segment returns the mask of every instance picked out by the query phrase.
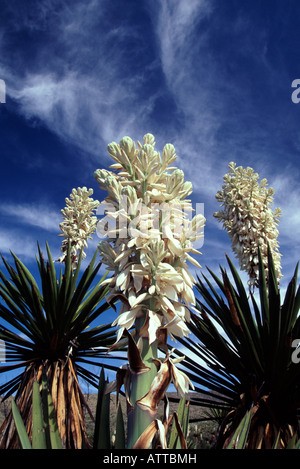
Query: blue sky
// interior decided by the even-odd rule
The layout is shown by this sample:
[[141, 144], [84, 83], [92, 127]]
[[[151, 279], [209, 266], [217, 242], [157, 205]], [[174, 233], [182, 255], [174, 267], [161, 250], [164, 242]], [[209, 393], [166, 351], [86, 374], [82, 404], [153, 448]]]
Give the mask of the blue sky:
[[[300, 140], [300, 105], [292, 102], [292, 82], [300, 77], [300, 5], [298, 0], [143, 0], [47, 0], [0, 0], [0, 78], [6, 83], [6, 102], [0, 104], [0, 147], [1, 151], [0, 194], [0, 251], [7, 257], [12, 249], [29, 267], [34, 266], [37, 240], [43, 246], [48, 241], [54, 256], [59, 254], [61, 239], [59, 235], [60, 210], [73, 187], [86, 186], [94, 189], [94, 197], [102, 201], [105, 195], [97, 186], [92, 173], [99, 168], [107, 168], [111, 163], [106, 148], [111, 141], [119, 141], [125, 134], [140, 142], [146, 132], [155, 134], [158, 150], [168, 142], [174, 143], [178, 155], [177, 166], [184, 170], [186, 179], [193, 182], [193, 203], [204, 203], [206, 220], [205, 236], [200, 263], [216, 270], [219, 263], [225, 264], [224, 252], [231, 254], [229, 238], [212, 215], [219, 207], [215, 197], [231, 160], [239, 165], [251, 166], [275, 188], [275, 204], [283, 211], [279, 228], [283, 275], [282, 286], [289, 279], [300, 256], [300, 214], [299, 162]], [[98, 238], [89, 243], [88, 256], [94, 252]]]
[[[59, 251], [61, 239], [58, 235], [61, 209], [72, 188], [85, 185], [94, 189], [96, 198], [102, 200], [104, 193], [98, 189], [93, 176], [94, 169], [109, 167], [110, 162], [106, 149], [107, 144], [128, 135], [139, 141], [146, 132], [154, 133], [159, 150], [168, 142], [174, 143], [178, 156], [177, 164], [194, 186], [193, 203], [204, 202], [207, 221], [201, 263], [214, 267], [224, 259], [224, 251], [230, 252], [230, 245], [226, 234], [213, 218], [213, 212], [219, 208], [215, 196], [230, 161], [251, 166], [275, 188], [275, 204], [283, 209], [280, 227], [280, 241], [284, 274], [288, 277], [298, 256], [300, 225], [298, 212], [299, 200], [299, 134], [300, 106], [291, 101], [292, 81], [300, 77], [299, 29], [300, 4], [296, 1], [172, 0], [148, 0], [37, 1], [1, 0], [0, 77], [6, 84], [6, 102], [0, 105], [1, 144], [0, 227], [0, 250], [6, 254], [11, 249], [30, 265], [36, 253], [36, 240], [43, 244], [47, 239], [54, 253]], [[91, 252], [96, 244], [96, 238], [91, 244]]]

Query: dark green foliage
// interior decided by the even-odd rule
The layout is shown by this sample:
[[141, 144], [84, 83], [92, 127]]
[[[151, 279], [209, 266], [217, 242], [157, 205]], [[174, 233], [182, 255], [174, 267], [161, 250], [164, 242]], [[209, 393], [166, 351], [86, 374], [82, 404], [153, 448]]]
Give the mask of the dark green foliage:
[[[7, 272], [0, 271], [0, 317], [7, 326], [0, 327], [0, 338], [5, 342], [6, 364], [0, 367], [0, 373], [15, 372], [15, 376], [0, 387], [0, 394], [6, 398], [16, 392], [16, 404], [20, 403], [19, 408], [26, 427], [31, 417], [31, 391], [34, 380], [38, 377], [39, 385], [43, 371], [47, 375], [60, 430], [63, 435], [62, 440], [65, 447], [81, 445], [84, 432], [82, 408], [86, 406], [78, 381], [79, 376], [97, 388], [98, 378], [89, 365], [100, 366], [115, 370], [117, 368], [108, 363], [111, 356], [106, 353], [115, 340], [115, 331], [110, 324], [94, 325], [104, 312], [109, 310], [110, 306], [105, 299], [107, 288], [103, 283], [105, 276], [97, 279], [101, 263], [96, 263], [97, 250], [87, 268], [81, 272], [81, 254], [76, 266], [72, 265], [69, 251], [65, 262], [59, 269], [55, 267], [50, 250], [47, 244], [48, 261], [46, 263], [39, 247], [37, 261], [39, 273], [39, 284], [24, 264], [12, 253], [14, 260], [14, 267], [2, 258]], [[0, 447], [11, 447], [10, 416], [2, 426], [3, 435]]]
[[94, 436], [94, 440], [93, 449], [110, 449], [111, 445], [110, 424], [110, 394], [105, 392], [107, 384], [105, 380], [103, 368], [100, 374], [98, 392], [98, 396], [96, 412], [95, 429]]
[[189, 419], [189, 403], [184, 395], [180, 400], [178, 404], [177, 412], [176, 413], [177, 417], [177, 421], [173, 417], [173, 423], [170, 432], [168, 447], [170, 449], [182, 449], [182, 442], [180, 436], [184, 438], [185, 442], [187, 439]]
[[[0, 327], [0, 338], [5, 342], [6, 350], [6, 362], [14, 362], [14, 365], [0, 366], [0, 373], [7, 372], [26, 366], [31, 362], [40, 363], [46, 360], [65, 360], [71, 356], [75, 359], [77, 366], [77, 373], [91, 384], [97, 386], [97, 376], [86, 369], [85, 365], [94, 364], [93, 359], [106, 357], [107, 348], [115, 341], [115, 332], [108, 323], [101, 326], [91, 327], [92, 322], [100, 317], [109, 307], [104, 298], [107, 291], [106, 287], [102, 285], [104, 277], [93, 284], [99, 271], [101, 264], [95, 265], [97, 251], [89, 266], [80, 275], [81, 256], [75, 270], [72, 265], [68, 254], [64, 268], [57, 273], [47, 244], [48, 262], [45, 262], [40, 247], [37, 262], [40, 275], [40, 287], [25, 265], [13, 253], [15, 268], [2, 258], [10, 278], [0, 270], [0, 297], [3, 301], [0, 305], [0, 317], [12, 327]], [[22, 372], [17, 377], [0, 387], [0, 394], [12, 394], [18, 387], [22, 378]]]
[[17, 430], [20, 447], [22, 449], [63, 449], [59, 432], [50, 392], [48, 390], [46, 379], [46, 377], [43, 373], [41, 392], [37, 381], [33, 382], [32, 418], [32, 443], [31, 443], [20, 413], [12, 397], [12, 411], [15, 424]]
[[248, 447], [270, 448], [277, 438], [281, 447], [286, 447], [293, 436], [299, 436], [299, 428], [297, 413], [300, 402], [300, 365], [292, 361], [292, 340], [300, 338], [300, 320], [299, 316], [300, 290], [297, 286], [297, 265], [282, 302], [271, 254], [269, 252], [269, 275], [266, 279], [262, 260], [259, 252], [260, 277], [257, 298], [254, 291], [246, 291], [234, 265], [228, 257], [229, 273], [221, 267], [221, 279], [208, 269], [216, 285], [203, 275], [203, 282], [199, 277], [196, 287], [201, 297], [197, 301], [198, 314], [193, 314], [190, 327], [193, 336], [179, 341], [186, 347], [184, 364], [196, 389], [205, 396], [190, 403], [226, 411], [227, 415], [220, 427], [217, 447], [226, 447], [240, 423], [251, 408], [253, 414], [247, 442]]
[[[100, 374], [99, 381], [95, 423], [94, 436], [93, 449], [111, 449], [113, 445], [110, 424], [110, 416], [111, 394], [107, 390], [108, 382], [105, 378], [103, 368]], [[124, 420], [120, 403], [118, 403], [116, 425], [116, 430], [114, 446], [115, 449], [126, 449]]]

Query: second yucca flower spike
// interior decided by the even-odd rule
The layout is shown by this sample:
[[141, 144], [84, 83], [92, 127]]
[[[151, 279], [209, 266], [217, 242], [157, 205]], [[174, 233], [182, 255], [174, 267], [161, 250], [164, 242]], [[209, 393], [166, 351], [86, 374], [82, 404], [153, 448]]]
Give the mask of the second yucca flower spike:
[[68, 246], [70, 245], [71, 253], [71, 260], [74, 265], [78, 260], [78, 252], [82, 252], [82, 257], [86, 256], [84, 250], [87, 246], [87, 240], [91, 238], [96, 229], [97, 219], [94, 213], [100, 202], [90, 197], [93, 193], [93, 189], [88, 189], [85, 187], [80, 188], [73, 188], [70, 197], [65, 199], [66, 204], [65, 208], [61, 210], [64, 219], [60, 224], [60, 228], [62, 232], [59, 236], [65, 236], [61, 248], [62, 254], [58, 260], [60, 262], [64, 262], [67, 255]]
[[271, 205], [273, 201], [274, 189], [269, 187], [265, 178], [259, 182], [259, 175], [250, 167], [244, 168], [232, 162], [229, 165], [229, 171], [224, 177], [224, 183], [221, 190], [216, 194], [216, 198], [221, 204], [223, 209], [213, 215], [221, 222], [228, 233], [232, 243], [232, 249], [239, 261], [240, 268], [249, 274], [249, 286], [256, 286], [258, 282], [259, 267], [258, 248], [260, 249], [263, 258], [266, 275], [268, 275], [268, 245], [271, 249], [278, 281], [282, 277], [280, 260], [281, 256], [279, 249], [278, 238], [279, 232], [277, 227], [279, 220], [281, 210], [277, 208], [273, 211]]

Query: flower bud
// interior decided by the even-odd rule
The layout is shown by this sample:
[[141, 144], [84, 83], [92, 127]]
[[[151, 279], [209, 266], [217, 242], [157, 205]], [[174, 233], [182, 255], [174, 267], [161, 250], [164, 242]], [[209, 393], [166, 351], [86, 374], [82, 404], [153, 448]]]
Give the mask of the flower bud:
[[129, 160], [133, 160], [135, 155], [135, 144], [133, 140], [129, 137], [123, 137], [121, 141], [120, 142], [120, 147], [124, 150], [127, 155], [129, 159]]
[[154, 146], [155, 144], [155, 137], [150, 133], [148, 133], [144, 135], [143, 140], [143, 145], [148, 144]]

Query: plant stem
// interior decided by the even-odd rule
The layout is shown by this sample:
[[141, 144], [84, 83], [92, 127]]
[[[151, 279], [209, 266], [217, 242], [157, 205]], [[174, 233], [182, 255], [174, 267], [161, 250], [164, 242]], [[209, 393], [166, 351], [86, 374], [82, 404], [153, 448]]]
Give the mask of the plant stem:
[[[150, 368], [147, 372], [139, 374], [132, 373], [131, 391], [130, 400], [134, 408], [129, 412], [128, 419], [128, 437], [127, 444], [128, 448], [132, 448], [134, 444], [143, 432], [149, 425], [152, 422], [153, 418], [148, 411], [144, 410], [137, 405], [136, 401], [145, 395], [149, 390], [152, 382], [157, 372], [156, 366], [153, 361], [157, 356], [157, 341], [149, 345], [149, 338], [141, 337], [142, 345], [141, 357], [145, 365]], [[137, 339], [139, 339], [139, 331], [144, 321], [144, 317], [137, 319], [136, 324]]]

